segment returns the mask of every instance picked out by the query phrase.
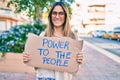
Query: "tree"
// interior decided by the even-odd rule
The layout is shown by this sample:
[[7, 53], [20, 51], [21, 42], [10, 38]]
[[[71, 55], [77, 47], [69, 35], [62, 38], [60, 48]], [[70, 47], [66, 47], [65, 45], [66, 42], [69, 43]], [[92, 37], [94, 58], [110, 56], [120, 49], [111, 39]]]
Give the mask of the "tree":
[[34, 20], [39, 21], [40, 21], [41, 17], [42, 10], [43, 11], [46, 7], [47, 11], [49, 9], [49, 5], [50, 7], [52, 3], [56, 1], [54, 0], [10, 0], [7, 5], [9, 8], [11, 5], [15, 7], [15, 13], [19, 13], [23, 11], [25, 11], [27, 15], [27, 16], [31, 17], [32, 16]]
[[[56, 1], [54, 0], [11, 0], [9, 1], [7, 6], [10, 7], [11, 5], [15, 7], [15, 13], [19, 13], [23, 11], [25, 11], [27, 14], [27, 16], [32, 17], [33, 17], [34, 20], [38, 22], [39, 21], [41, 20], [42, 16], [43, 9], [44, 11], [46, 8], [46, 11], [49, 11], [50, 7], [53, 3], [54, 2]], [[69, 1], [63, 0], [59, 0], [63, 2], [64, 2], [68, 5], [70, 14], [71, 14], [70, 10], [71, 11], [69, 6], [71, 5], [69, 4], [73, 2], [73, 0], [67, 0]]]

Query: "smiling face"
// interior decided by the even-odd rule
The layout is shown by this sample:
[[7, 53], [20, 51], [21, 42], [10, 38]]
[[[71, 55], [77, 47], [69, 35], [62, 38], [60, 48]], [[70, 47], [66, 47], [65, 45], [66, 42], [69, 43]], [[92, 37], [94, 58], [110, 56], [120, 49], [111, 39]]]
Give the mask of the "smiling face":
[[52, 17], [52, 22], [54, 26], [54, 28], [60, 28], [61, 27], [62, 28], [65, 18], [65, 14], [64, 11], [61, 6], [57, 5], [59, 6], [57, 6], [53, 9], [51, 17]]

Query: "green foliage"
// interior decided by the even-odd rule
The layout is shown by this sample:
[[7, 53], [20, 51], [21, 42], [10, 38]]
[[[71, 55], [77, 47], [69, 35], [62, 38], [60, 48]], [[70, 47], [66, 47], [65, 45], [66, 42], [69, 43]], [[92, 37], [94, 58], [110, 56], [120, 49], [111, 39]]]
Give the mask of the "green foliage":
[[37, 35], [38, 35], [44, 30], [45, 30], [46, 27], [47, 26], [41, 23], [36, 23], [33, 25], [28, 24], [24, 25], [17, 25], [10, 28], [10, 30], [6, 31], [2, 31], [4, 32], [0, 33], [0, 43], [1, 41], [0, 46], [0, 53], [1, 51], [3, 55], [1, 56], [4, 56], [6, 52], [9, 52], [20, 53], [24, 51], [24, 48], [26, 41], [28, 33], [33, 33]]
[[37, 16], [39, 12], [39, 11], [45, 9], [43, 8], [47, 8], [48, 10], [49, 5], [50, 7], [52, 3], [56, 1], [54, 0], [10, 0], [7, 5], [9, 8], [11, 5], [15, 7], [15, 13], [19, 13], [23, 11], [26, 11], [27, 15], [27, 16], [31, 17], [31, 16], [35, 19], [39, 16]]
[[[27, 16], [31, 17], [31, 15], [34, 19], [34, 21], [37, 17], [38, 19], [38, 14], [40, 11], [41, 9], [43, 11], [46, 7], [47, 10], [46, 11], [48, 12], [50, 8], [50, 6], [56, 1], [54, 0], [10, 0], [7, 5], [9, 8], [11, 5], [15, 7], [15, 13], [19, 13], [23, 11], [26, 11], [27, 15]], [[75, 0], [66, 0], [68, 1], [64, 0], [59, 0], [62, 2], [63, 2], [68, 6], [69, 12], [71, 15], [71, 11], [70, 7], [71, 3]]]

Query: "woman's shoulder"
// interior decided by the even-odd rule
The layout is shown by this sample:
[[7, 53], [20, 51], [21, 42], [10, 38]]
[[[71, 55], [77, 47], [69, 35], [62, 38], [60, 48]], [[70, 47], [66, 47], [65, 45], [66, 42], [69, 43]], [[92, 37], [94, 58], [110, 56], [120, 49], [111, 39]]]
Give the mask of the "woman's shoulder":
[[78, 40], [78, 35], [77, 34], [73, 32], [71, 36], [72, 39]]

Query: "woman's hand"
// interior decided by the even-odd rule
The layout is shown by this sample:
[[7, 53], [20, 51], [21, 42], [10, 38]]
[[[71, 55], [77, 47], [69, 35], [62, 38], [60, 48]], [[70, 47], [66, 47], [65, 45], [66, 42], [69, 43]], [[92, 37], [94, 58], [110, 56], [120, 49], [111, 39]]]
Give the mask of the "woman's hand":
[[30, 54], [26, 52], [23, 52], [23, 62], [25, 63], [31, 60]]
[[76, 57], [77, 63], [82, 64], [83, 60], [83, 53], [81, 52], [80, 51], [77, 55], [77, 59]]

